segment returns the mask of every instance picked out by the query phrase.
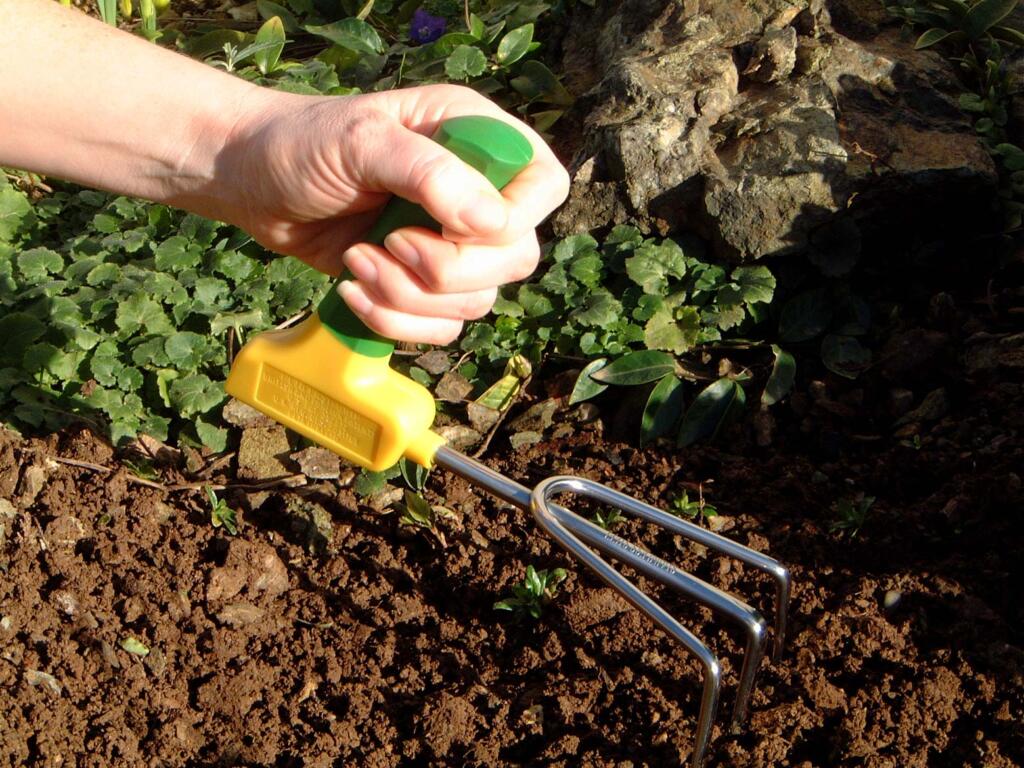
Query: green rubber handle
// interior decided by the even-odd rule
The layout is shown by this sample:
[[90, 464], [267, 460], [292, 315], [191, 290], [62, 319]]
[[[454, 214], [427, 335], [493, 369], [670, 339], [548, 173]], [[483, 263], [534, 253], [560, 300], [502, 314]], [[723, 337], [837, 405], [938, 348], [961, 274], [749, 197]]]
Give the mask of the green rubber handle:
[[[499, 190], [511, 181], [532, 159], [532, 147], [525, 137], [510, 125], [494, 118], [479, 116], [450, 118], [438, 128], [433, 139], [483, 175]], [[394, 342], [368, 329], [339, 296], [336, 285], [324, 298], [318, 308], [319, 319], [338, 340], [357, 353], [371, 357], [387, 357], [393, 352]], [[390, 232], [401, 227], [418, 226], [441, 232], [441, 227], [422, 207], [396, 197], [389, 202], [365, 240], [379, 246]], [[351, 275], [345, 272], [338, 281], [351, 279]]]

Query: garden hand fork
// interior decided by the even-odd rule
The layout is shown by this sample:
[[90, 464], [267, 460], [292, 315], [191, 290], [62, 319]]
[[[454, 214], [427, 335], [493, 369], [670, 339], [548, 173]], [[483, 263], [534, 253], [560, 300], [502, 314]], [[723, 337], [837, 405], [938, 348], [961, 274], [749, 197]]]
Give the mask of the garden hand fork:
[[[746, 633], [746, 648], [732, 721], [735, 730], [744, 720], [767, 639], [767, 625], [758, 612], [747, 604], [550, 501], [559, 494], [576, 493], [641, 518], [767, 573], [776, 581], [775, 652], [777, 657], [783, 646], [790, 587], [789, 572], [775, 560], [594, 481], [566, 476], [549, 478], [530, 490], [446, 446], [444, 439], [430, 429], [436, 410], [431, 392], [388, 366], [394, 343], [368, 330], [332, 289], [312, 316], [293, 328], [262, 333], [245, 345], [233, 362], [226, 386], [228, 393], [344, 457], [373, 471], [388, 468], [404, 457], [426, 467], [444, 467], [522, 509], [531, 511], [542, 528], [583, 564], [697, 656], [703, 668], [703, 692], [691, 766], [701, 767], [708, 745], [720, 695], [721, 673], [716, 656], [679, 622], [599, 555], [601, 551], [738, 622]], [[444, 121], [433, 138], [481, 173], [500, 190], [532, 159], [532, 146], [513, 127], [489, 117], [461, 117]], [[408, 226], [440, 227], [422, 208], [396, 198], [385, 209], [366, 240], [378, 244], [395, 228]]]

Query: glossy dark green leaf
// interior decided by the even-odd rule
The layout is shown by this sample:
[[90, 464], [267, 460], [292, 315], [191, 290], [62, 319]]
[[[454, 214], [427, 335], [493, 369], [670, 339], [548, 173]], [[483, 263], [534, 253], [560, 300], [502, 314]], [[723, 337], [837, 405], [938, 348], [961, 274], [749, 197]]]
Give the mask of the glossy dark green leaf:
[[569, 404], [573, 405], [591, 399], [607, 389], [609, 385], [593, 380], [592, 374], [602, 369], [607, 363], [607, 358], [599, 358], [589, 363], [581, 371], [575, 383], [569, 399]]
[[528, 51], [532, 42], [534, 29], [533, 23], [518, 27], [507, 33], [502, 39], [498, 46], [495, 58], [498, 63], [504, 66], [510, 65], [522, 58]]
[[275, 15], [265, 21], [256, 34], [255, 44], [263, 46], [253, 54], [254, 60], [261, 74], [266, 75], [273, 72], [277, 67], [286, 39], [284, 23], [280, 17]]
[[684, 396], [685, 391], [682, 385], [682, 381], [673, 374], [660, 379], [651, 392], [643, 412], [641, 424], [641, 445], [669, 433], [677, 423], [683, 410]]
[[293, 34], [301, 29], [297, 20], [290, 10], [281, 5], [270, 0], [257, 0], [257, 9], [261, 18], [268, 20], [274, 17], [278, 17], [282, 21], [285, 33]]
[[953, 31], [940, 28], [932, 28], [925, 31], [917, 40], [914, 47], [918, 50], [929, 48], [953, 36]]
[[980, 0], [971, 7], [963, 18], [962, 29], [969, 39], [973, 40], [982, 36], [985, 32], [1008, 16], [1017, 7], [1019, 0]]
[[675, 368], [674, 358], [664, 352], [653, 350], [644, 350], [627, 354], [591, 374], [592, 378], [598, 382], [611, 385], [628, 386], [653, 382], [673, 372]]
[[306, 30], [315, 35], [322, 37], [339, 46], [364, 54], [381, 54], [386, 49], [379, 35], [374, 28], [364, 21], [354, 18], [348, 18], [325, 25], [312, 25], [306, 26]]
[[782, 400], [791, 390], [795, 379], [796, 365], [794, 356], [777, 345], [772, 345], [774, 360], [773, 368], [764, 390], [761, 400], [764, 405], [770, 406]]
[[705, 438], [714, 439], [727, 424], [741, 412], [745, 404], [745, 392], [737, 382], [723, 377], [705, 388], [690, 405], [683, 418], [677, 438], [678, 445], [685, 447]]

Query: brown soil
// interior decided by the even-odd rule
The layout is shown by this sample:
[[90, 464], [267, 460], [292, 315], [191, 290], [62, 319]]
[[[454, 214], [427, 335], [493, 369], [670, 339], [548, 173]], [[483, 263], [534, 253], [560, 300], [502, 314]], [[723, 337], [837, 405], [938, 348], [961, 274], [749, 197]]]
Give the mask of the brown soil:
[[[540, 535], [528, 515], [485, 497], [457, 478], [434, 476], [429, 493], [456, 513], [442, 524], [447, 546], [365, 506], [338, 480], [270, 492], [226, 491], [228, 500], [248, 511], [235, 538], [212, 526], [201, 490], [162, 491], [132, 482], [108, 446], [88, 433], [71, 431], [42, 440], [0, 434], [0, 567], [0, 766], [329, 766], [464, 765], [663, 766], [686, 760], [699, 701], [698, 670], [686, 654]], [[571, 472], [602, 480], [661, 505], [701, 481], [722, 514], [723, 532], [793, 566], [792, 630], [783, 662], [762, 667], [749, 728], [737, 737], [723, 733], [741, 647], [738, 636], [706, 611], [664, 595], [667, 604], [721, 655], [729, 679], [709, 764], [747, 768], [834, 766], [1003, 768], [1024, 765], [1024, 613], [1016, 587], [1024, 579], [1020, 468], [1024, 445], [1019, 340], [970, 323], [956, 333], [916, 327], [892, 333], [884, 362], [859, 383], [807, 380], [779, 414], [773, 448], [761, 448], [741, 429], [717, 447], [638, 449], [603, 433], [616, 419], [581, 424], [562, 408], [552, 437], [516, 454], [501, 433], [485, 460], [513, 477], [532, 482], [547, 474]], [[619, 531], [770, 612], [771, 588], [759, 576], [632, 521]], [[567, 567], [572, 574], [541, 620], [516, 623], [492, 607], [522, 575], [526, 564]], [[915, 399], [944, 384], [946, 406], [894, 431], [880, 394], [896, 375], [915, 384]], [[857, 537], [830, 531], [836, 501], [861, 492], [877, 499]], [[160, 475], [164, 485], [189, 480], [183, 467], [167, 466]], [[115, 468], [108, 473], [53, 461], [56, 456]], [[121, 647], [130, 637], [150, 650], [144, 658]]]

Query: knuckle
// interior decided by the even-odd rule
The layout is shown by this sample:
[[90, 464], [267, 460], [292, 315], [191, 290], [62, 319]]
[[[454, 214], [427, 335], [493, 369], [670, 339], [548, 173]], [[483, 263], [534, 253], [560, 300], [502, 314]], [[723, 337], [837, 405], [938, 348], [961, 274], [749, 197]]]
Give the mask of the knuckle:
[[422, 201], [430, 200], [446, 189], [458, 188], [457, 169], [449, 159], [442, 154], [436, 153], [425, 157], [421, 156], [414, 161], [409, 173], [409, 177], [414, 189], [418, 190]]
[[451, 267], [452, 262], [448, 260], [430, 259], [424, 259], [424, 273], [420, 276], [428, 289], [434, 293], [452, 293], [456, 292], [458, 277], [456, 271]]

